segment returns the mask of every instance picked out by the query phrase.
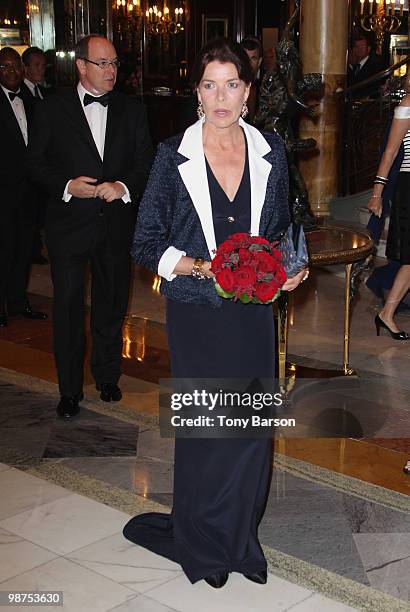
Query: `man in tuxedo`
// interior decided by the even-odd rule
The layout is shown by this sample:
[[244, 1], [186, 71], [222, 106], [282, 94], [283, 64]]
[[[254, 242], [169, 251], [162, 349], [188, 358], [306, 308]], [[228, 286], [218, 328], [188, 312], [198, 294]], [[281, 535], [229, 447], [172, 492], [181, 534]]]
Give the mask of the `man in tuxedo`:
[[[348, 86], [354, 85], [363, 81], [380, 72], [386, 68], [385, 63], [381, 57], [371, 52], [371, 44], [366, 36], [355, 37], [352, 43], [348, 68], [347, 79]], [[352, 93], [354, 98], [365, 98], [377, 93], [378, 89], [384, 81], [380, 81], [375, 84], [361, 88]]]
[[122, 326], [127, 307], [130, 269], [129, 252], [135, 222], [137, 198], [144, 188], [152, 157], [152, 148], [144, 110], [138, 100], [113, 91], [119, 63], [115, 49], [107, 39], [97, 36], [89, 36], [79, 42], [76, 49], [76, 64], [79, 82], [75, 88], [55, 94], [37, 105], [29, 151], [29, 158], [32, 177], [49, 195], [45, 227], [46, 242], [50, 258], [54, 293], [53, 311], [54, 349], [61, 397], [57, 409], [59, 417], [69, 419], [79, 413], [79, 403], [83, 396], [83, 364], [85, 343], [84, 322], [84, 279], [87, 263], [91, 270], [91, 322], [92, 342], [91, 369], [102, 401], [120, 401], [121, 391], [117, 384], [121, 374]]
[[[22, 53], [22, 59], [25, 77], [20, 89], [28, 95], [26, 96], [32, 96], [36, 102], [41, 102], [47, 94], [47, 90], [43, 85], [46, 66], [46, 58], [44, 53], [39, 47], [29, 47]], [[33, 205], [36, 209], [36, 227], [33, 241], [32, 258], [32, 263], [41, 264], [46, 264], [47, 260], [42, 254], [43, 243], [42, 241], [41, 232], [44, 228], [44, 223], [46, 210], [45, 197], [43, 193], [38, 192], [36, 202], [33, 193]]]
[[27, 155], [28, 131], [33, 109], [33, 101], [21, 91], [23, 69], [19, 54], [11, 47], [4, 47], [0, 52], [0, 126], [1, 142], [4, 153], [0, 166], [0, 327], [7, 326], [9, 317], [18, 315], [31, 319], [47, 319], [46, 313], [32, 311], [26, 293], [29, 276], [31, 253], [35, 223], [35, 217], [31, 205], [31, 189], [28, 183], [28, 172]]
[[44, 53], [39, 47], [29, 47], [22, 53], [22, 60], [24, 68], [24, 76], [25, 74], [23, 88], [27, 88], [28, 92], [35, 98], [39, 100], [44, 99], [47, 94], [47, 89], [43, 86], [46, 67], [46, 58]]

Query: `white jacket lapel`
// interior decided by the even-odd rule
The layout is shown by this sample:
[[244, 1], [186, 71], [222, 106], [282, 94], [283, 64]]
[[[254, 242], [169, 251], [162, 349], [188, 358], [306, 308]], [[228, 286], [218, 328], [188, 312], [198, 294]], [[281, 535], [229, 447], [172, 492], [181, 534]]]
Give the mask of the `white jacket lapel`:
[[178, 168], [183, 181], [186, 187], [200, 219], [211, 260], [214, 256], [214, 250], [216, 250], [216, 241], [215, 237], [212, 213], [212, 209], [207, 176], [205, 158], [202, 139], [202, 129], [203, 121], [199, 120], [185, 131], [183, 138], [178, 149], [179, 153], [188, 158], [188, 161], [180, 164]]
[[[211, 201], [210, 197], [202, 138], [202, 130], [203, 120], [199, 120], [185, 131], [183, 138], [177, 152], [189, 159], [178, 166], [180, 174], [198, 214], [211, 259], [216, 248], [216, 242], [213, 222]], [[254, 236], [259, 234], [260, 218], [266, 195], [267, 182], [272, 165], [262, 157], [272, 149], [259, 131], [240, 119], [239, 123], [244, 130], [247, 141], [251, 189], [251, 232]]]
[[261, 214], [266, 196], [267, 183], [272, 165], [263, 157], [272, 149], [261, 133], [257, 129], [240, 119], [239, 122], [245, 133], [247, 140], [250, 177], [251, 191], [251, 234], [257, 236], [259, 232]]

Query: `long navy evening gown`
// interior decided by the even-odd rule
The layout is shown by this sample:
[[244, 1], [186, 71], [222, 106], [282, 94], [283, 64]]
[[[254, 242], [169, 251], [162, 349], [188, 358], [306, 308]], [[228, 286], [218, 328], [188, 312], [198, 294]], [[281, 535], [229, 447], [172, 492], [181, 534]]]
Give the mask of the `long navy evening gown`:
[[[269, 488], [271, 457], [271, 439], [227, 438], [223, 439], [177, 438], [175, 442], [174, 495], [172, 514], [148, 513], [134, 517], [124, 528], [125, 537], [137, 544], [179, 563], [192, 583], [213, 574], [232, 571], [249, 574], [266, 570], [267, 566], [257, 535], [258, 525], [263, 515]], [[272, 307], [223, 300], [221, 308], [179, 302], [167, 299], [167, 327], [173, 378], [274, 378], [274, 325]], [[207, 162], [207, 171], [216, 240], [218, 245], [232, 233], [250, 231], [250, 185], [248, 155], [246, 154], [243, 176], [234, 201], [230, 201], [214, 176]]]

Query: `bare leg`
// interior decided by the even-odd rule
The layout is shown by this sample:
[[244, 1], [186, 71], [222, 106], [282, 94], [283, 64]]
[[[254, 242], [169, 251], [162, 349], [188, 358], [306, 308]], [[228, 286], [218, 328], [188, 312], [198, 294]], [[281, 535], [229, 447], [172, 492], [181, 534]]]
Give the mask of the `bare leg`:
[[395, 277], [394, 283], [389, 293], [385, 304], [379, 314], [379, 316], [382, 320], [385, 323], [390, 327], [393, 332], [399, 332], [399, 330], [393, 319], [396, 310], [400, 302], [406, 294], [410, 287], [410, 265], [406, 264], [401, 266]]

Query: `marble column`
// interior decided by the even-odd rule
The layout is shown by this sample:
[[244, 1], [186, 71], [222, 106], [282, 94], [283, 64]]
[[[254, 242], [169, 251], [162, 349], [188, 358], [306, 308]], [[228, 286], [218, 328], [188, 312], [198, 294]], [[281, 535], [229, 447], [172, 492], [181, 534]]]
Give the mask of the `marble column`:
[[328, 215], [328, 202], [337, 195], [338, 175], [340, 171], [341, 154], [340, 141], [342, 127], [341, 100], [337, 92], [344, 88], [346, 80], [349, 14], [349, 0], [301, 0], [300, 49], [300, 55], [304, 73], [316, 72], [322, 74], [323, 86], [323, 95], [317, 109], [317, 117], [313, 120], [305, 116], [300, 121], [300, 138], [314, 138], [317, 142], [317, 151], [300, 160], [300, 168], [307, 185], [312, 211], [318, 215]]
[[53, 0], [31, 0], [28, 4], [29, 25], [30, 33], [30, 46], [35, 46], [45, 51], [55, 48], [54, 8], [53, 4]]

